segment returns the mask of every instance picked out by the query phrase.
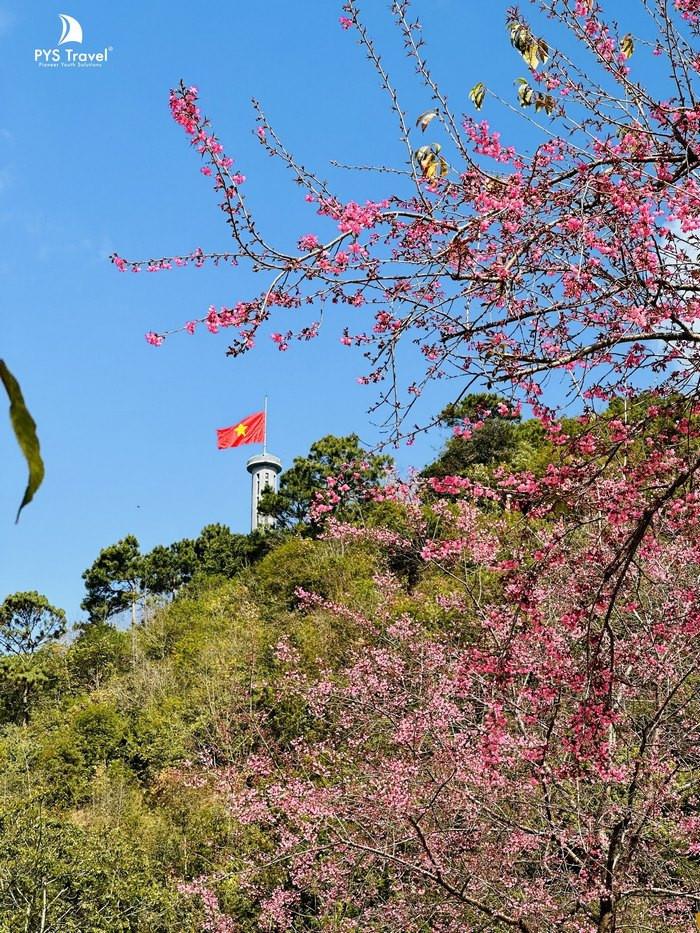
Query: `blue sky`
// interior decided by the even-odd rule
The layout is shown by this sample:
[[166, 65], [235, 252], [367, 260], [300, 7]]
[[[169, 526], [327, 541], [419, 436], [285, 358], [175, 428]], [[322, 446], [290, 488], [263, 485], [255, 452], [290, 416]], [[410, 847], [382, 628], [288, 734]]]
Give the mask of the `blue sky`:
[[[146, 549], [197, 533], [205, 523], [222, 522], [247, 532], [249, 489], [244, 463], [252, 448], [218, 452], [214, 431], [261, 407], [264, 394], [270, 397], [269, 446], [287, 464], [323, 434], [356, 432], [370, 445], [380, 436], [365, 414], [375, 390], [356, 385], [363, 359], [338, 344], [339, 321], [318, 341], [280, 354], [267, 339], [253, 354], [237, 361], [225, 357], [226, 335], [177, 336], [157, 350], [144, 343], [144, 331], [166, 329], [203, 314], [209, 304], [229, 304], [257, 293], [261, 284], [243, 269], [176, 270], [158, 274], [118, 274], [106, 259], [112, 251], [137, 258], [227, 248], [227, 236], [214, 196], [182, 131], [169, 117], [167, 95], [180, 78], [199, 87], [202, 105], [247, 182], [248, 195], [263, 227], [286, 243], [318, 228], [318, 219], [283, 169], [267, 158], [254, 137], [250, 97], [260, 98], [274, 126], [305, 165], [330, 175], [329, 161], [400, 164], [403, 155], [386, 102], [352, 34], [339, 29], [340, 5], [330, 0], [252, 4], [233, 2], [200, 7], [157, 0], [111, 4], [0, 1], [0, 71], [4, 96], [0, 127], [0, 277], [3, 301], [2, 356], [18, 377], [39, 427], [47, 471], [45, 484], [16, 527], [12, 522], [26, 477], [5, 418], [0, 420], [4, 470], [0, 487], [0, 597], [17, 590], [38, 589], [76, 618], [82, 593], [80, 575], [103, 547], [132, 532]], [[502, 18], [506, 4], [456, 0], [424, 0], [413, 7], [424, 19], [429, 56], [457, 110], [468, 109], [468, 90], [478, 79], [507, 90], [522, 69], [508, 46]], [[84, 25], [84, 50], [111, 48], [110, 61], [100, 69], [42, 69], [34, 63], [34, 48], [55, 46], [60, 32], [59, 13], [69, 13]], [[413, 76], [384, 3], [371, 0], [368, 18], [390, 68], [400, 74], [407, 112], [416, 116], [431, 103]], [[392, 193], [366, 176], [332, 175], [343, 196], [360, 200]], [[421, 465], [435, 456], [443, 437], [434, 434], [397, 454], [400, 466]], [[424, 413], [437, 412], [446, 399], [444, 391], [425, 399]], [[509, 114], [497, 119], [504, 134], [524, 132]]]

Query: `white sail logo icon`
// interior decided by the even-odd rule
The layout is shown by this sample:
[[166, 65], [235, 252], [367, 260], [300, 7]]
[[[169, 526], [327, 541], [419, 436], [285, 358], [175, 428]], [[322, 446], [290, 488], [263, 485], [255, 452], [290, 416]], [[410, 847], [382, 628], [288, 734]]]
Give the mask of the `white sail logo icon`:
[[81, 24], [73, 17], [66, 14], [59, 14], [59, 18], [62, 26], [62, 32], [57, 44], [62, 45], [70, 42], [83, 43], [83, 32]]

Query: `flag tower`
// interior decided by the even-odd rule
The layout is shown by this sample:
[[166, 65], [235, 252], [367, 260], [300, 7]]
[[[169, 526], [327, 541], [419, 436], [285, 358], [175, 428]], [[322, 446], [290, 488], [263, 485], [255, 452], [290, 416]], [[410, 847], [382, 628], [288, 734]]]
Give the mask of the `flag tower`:
[[246, 464], [246, 468], [251, 475], [251, 531], [268, 529], [274, 525], [274, 519], [270, 516], [260, 514], [258, 509], [261, 498], [266, 488], [270, 487], [274, 492], [278, 492], [278, 478], [282, 468], [281, 459], [267, 452], [267, 396], [264, 409], [263, 453], [250, 457]]

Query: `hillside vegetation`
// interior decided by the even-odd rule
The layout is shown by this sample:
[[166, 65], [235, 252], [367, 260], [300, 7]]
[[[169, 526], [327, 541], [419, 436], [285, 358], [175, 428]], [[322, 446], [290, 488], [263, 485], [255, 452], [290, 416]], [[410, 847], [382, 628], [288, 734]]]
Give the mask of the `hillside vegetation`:
[[321, 931], [507, 931], [609, 932], [612, 910], [621, 930], [687, 930], [700, 881], [699, 693], [700, 601], [697, 595], [700, 525], [692, 509], [696, 493], [663, 483], [698, 441], [697, 408], [678, 421], [649, 396], [593, 414], [546, 427], [521, 418], [501, 400], [482, 395], [443, 415], [460, 428], [433, 464], [408, 484], [391, 474], [389, 462], [360, 453], [356, 439], [324, 438], [290, 468], [269, 507], [281, 523], [270, 535], [235, 536], [222, 525], [143, 555], [131, 536], [104, 549], [85, 573], [87, 618], [67, 641], [64, 614], [36, 593], [14, 594], [0, 606], [1, 681], [0, 704], [0, 930], [55, 933]]
[[189, 764], [233, 763], [259, 745], [251, 712], [272, 722], [281, 741], [289, 741], [303, 730], [303, 711], [275, 702], [275, 682], [279, 674], [272, 648], [283, 635], [293, 640], [310, 659], [324, 658], [328, 664], [343, 651], [347, 636], [328, 619], [294, 610], [294, 590], [299, 585], [335, 596], [371, 602], [377, 555], [364, 547], [292, 538], [278, 546], [254, 568], [231, 579], [204, 579], [128, 631], [105, 624], [88, 625], [72, 643], [48, 646], [30, 660], [21, 659], [33, 691], [28, 722], [18, 722], [18, 669], [8, 671], [2, 695], [4, 725], [0, 745], [2, 847], [0, 851], [0, 930], [106, 931], [199, 929], [203, 919], [201, 900], [184, 893], [181, 881], [222, 872], [222, 904], [245, 917], [247, 898], [238, 890], [234, 870], [241, 843], [240, 833], [220, 794], [188, 777]]

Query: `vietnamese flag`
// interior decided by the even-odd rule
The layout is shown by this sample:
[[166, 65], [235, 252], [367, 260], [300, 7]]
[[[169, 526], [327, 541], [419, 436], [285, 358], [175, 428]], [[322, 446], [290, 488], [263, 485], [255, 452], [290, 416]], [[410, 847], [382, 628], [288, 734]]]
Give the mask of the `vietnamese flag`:
[[233, 426], [217, 430], [217, 444], [219, 450], [251, 443], [263, 443], [265, 435], [265, 413], [261, 411], [248, 416]]

